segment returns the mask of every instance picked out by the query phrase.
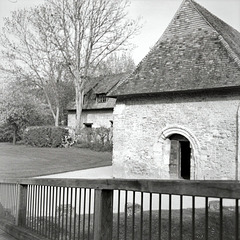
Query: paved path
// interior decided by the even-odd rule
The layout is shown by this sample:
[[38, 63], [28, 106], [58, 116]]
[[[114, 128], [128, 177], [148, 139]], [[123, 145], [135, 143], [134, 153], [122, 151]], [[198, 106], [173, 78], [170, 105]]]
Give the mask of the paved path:
[[17, 239], [9, 235], [2, 230], [0, 228], [0, 240], [15, 240]]
[[35, 178], [79, 178], [90, 179], [113, 178], [112, 167], [113, 166], [109, 166], [107, 167], [93, 168], [84, 170], [74, 171], [73, 171], [62, 173], [48, 175], [37, 177]]

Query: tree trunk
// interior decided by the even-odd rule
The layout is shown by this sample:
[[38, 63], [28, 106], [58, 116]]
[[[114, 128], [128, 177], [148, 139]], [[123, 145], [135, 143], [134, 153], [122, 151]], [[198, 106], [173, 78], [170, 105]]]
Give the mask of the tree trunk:
[[83, 104], [82, 99], [83, 99], [82, 95], [82, 91], [80, 90], [78, 91], [76, 91], [76, 125], [75, 127], [76, 133], [79, 133], [80, 129], [81, 131], [82, 126], [81, 122], [82, 108]]
[[14, 124], [13, 129], [14, 127], [13, 134], [13, 145], [16, 145], [17, 129], [17, 128]]
[[57, 119], [55, 112], [54, 114], [54, 112], [52, 104], [46, 90], [44, 89], [46, 88], [42, 88], [47, 101], [47, 103], [51, 112], [55, 122], [55, 127], [56, 125], [56, 121], [59, 121], [59, 115]]
[[81, 78], [80, 73], [77, 69], [75, 72], [75, 82], [74, 80], [75, 86], [75, 93], [76, 113], [76, 119], [75, 132], [78, 134], [80, 131], [82, 127], [81, 118], [83, 105], [84, 91], [83, 87], [84, 85], [84, 80], [85, 79]]
[[58, 127], [59, 125], [59, 121], [60, 109], [58, 105], [56, 108], [55, 121], [55, 126]]

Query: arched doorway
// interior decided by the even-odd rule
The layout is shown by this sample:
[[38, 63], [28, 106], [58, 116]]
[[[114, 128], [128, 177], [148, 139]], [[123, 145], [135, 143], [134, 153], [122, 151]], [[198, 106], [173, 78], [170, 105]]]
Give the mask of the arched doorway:
[[[185, 127], [180, 125], [169, 125], [162, 129], [160, 136], [157, 137], [156, 143], [154, 146], [154, 157], [159, 160], [161, 165], [159, 173], [162, 178], [171, 179], [177, 179], [181, 178], [194, 180], [202, 178], [201, 164], [200, 157], [200, 144], [198, 140], [192, 131]], [[175, 165], [170, 164], [170, 159], [175, 159], [169, 155], [171, 155], [171, 146], [174, 140], [176, 141], [175, 145], [177, 145], [179, 151], [175, 153], [176, 159]], [[168, 170], [175, 168], [175, 172]], [[187, 166], [190, 165], [190, 168]]]
[[178, 134], [173, 134], [169, 137], [171, 144], [170, 150], [169, 169], [170, 177], [173, 178], [178, 178], [190, 180], [191, 176], [191, 148], [190, 143], [188, 139], [182, 135]]

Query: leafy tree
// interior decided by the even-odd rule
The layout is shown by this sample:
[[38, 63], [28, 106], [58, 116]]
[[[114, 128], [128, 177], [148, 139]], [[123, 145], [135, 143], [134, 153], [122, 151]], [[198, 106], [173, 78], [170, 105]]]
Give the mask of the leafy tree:
[[61, 88], [60, 84], [65, 80], [66, 74], [65, 68], [63, 64], [62, 56], [58, 50], [51, 44], [48, 38], [49, 36], [39, 27], [38, 20], [34, 15], [35, 11], [33, 8], [28, 11], [26, 10], [21, 10], [13, 12], [11, 18], [6, 18], [0, 40], [1, 40], [2, 52], [2, 63], [0, 66], [0, 70], [4, 71], [4, 73], [13, 78], [18, 79], [22, 84], [30, 85], [35, 88], [42, 91], [53, 117], [55, 120], [55, 125], [58, 127], [60, 115], [60, 101], [61, 96], [60, 94]]
[[81, 114], [83, 105], [84, 87], [88, 77], [92, 75], [101, 62], [114, 52], [119, 51], [123, 51], [130, 47], [129, 40], [139, 31], [140, 27], [137, 21], [127, 19], [127, 13], [126, 9], [128, 5], [128, 0], [101, 0], [97, 1], [93, 0], [47, 0], [48, 5], [42, 6], [35, 10], [34, 15], [38, 24], [38, 29], [42, 29], [40, 35], [45, 35], [48, 40], [48, 43], [54, 46], [56, 50], [60, 51], [61, 56], [64, 60], [63, 66], [67, 66], [75, 85], [75, 95], [77, 118], [76, 124], [79, 129]]
[[[50, 124], [53, 122], [49, 111], [47, 111], [47, 106], [39, 102], [39, 101], [36, 97], [26, 93], [24, 94], [18, 91], [9, 91], [1, 96], [1, 102], [0, 106], [1, 120], [2, 129], [9, 134], [8, 139], [13, 141], [15, 145], [17, 138], [20, 138], [22, 131], [28, 126], [41, 125]], [[9, 88], [12, 90], [14, 89]]]

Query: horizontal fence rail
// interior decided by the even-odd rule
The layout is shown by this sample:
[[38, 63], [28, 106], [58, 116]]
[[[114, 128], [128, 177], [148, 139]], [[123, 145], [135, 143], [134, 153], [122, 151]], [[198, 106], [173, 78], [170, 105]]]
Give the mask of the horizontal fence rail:
[[27, 229], [38, 235], [51, 239], [82, 240], [89, 239], [100, 240], [126, 240], [130, 239], [142, 240], [161, 239], [165, 240], [205, 239], [218, 240], [239, 239], [239, 211], [240, 183], [235, 181], [209, 181], [135, 180], [105, 179], [101, 180], [67, 179], [23, 179], [19, 180], [0, 180], [0, 216], [8, 221]]

